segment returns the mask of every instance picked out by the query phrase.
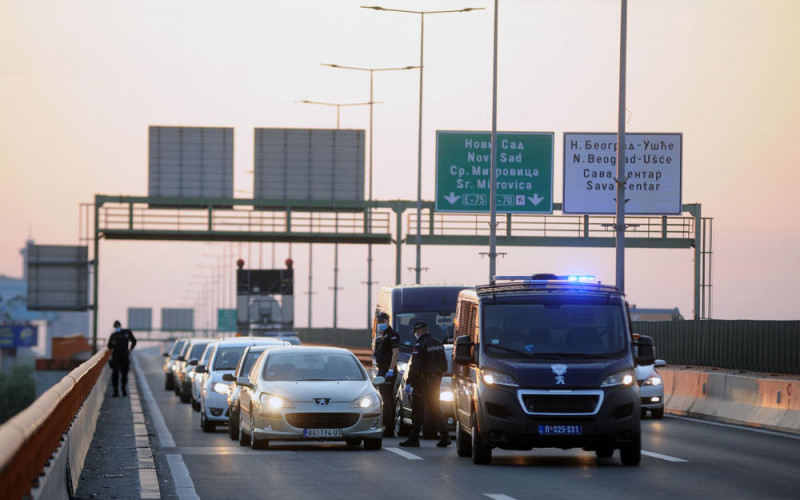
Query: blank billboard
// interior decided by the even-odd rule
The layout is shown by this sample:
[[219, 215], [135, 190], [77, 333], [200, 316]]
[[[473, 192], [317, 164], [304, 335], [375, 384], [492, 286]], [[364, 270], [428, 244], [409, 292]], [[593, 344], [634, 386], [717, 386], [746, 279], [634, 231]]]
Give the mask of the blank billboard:
[[28, 245], [27, 250], [28, 283], [27, 294], [27, 309], [32, 310], [50, 310], [81, 311], [89, 309], [89, 274], [88, 247], [80, 246], [36, 245]]
[[233, 128], [149, 126], [149, 197], [210, 198], [233, 198]]
[[161, 331], [193, 331], [194, 329], [193, 321], [194, 313], [194, 309], [188, 308], [162, 308], [161, 327]]
[[364, 130], [340, 129], [288, 129], [256, 128], [255, 133], [254, 197], [258, 199], [343, 200], [364, 201], [364, 173], [365, 155]]

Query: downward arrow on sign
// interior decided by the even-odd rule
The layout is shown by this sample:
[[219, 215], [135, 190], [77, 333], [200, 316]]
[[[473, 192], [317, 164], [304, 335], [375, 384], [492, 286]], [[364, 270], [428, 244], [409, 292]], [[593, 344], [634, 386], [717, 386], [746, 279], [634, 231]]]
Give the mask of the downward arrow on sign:
[[539, 204], [540, 202], [544, 200], [544, 197], [541, 197], [537, 194], [539, 193], [534, 193], [534, 196], [532, 197], [528, 197], [528, 198], [535, 206]]
[[453, 204], [461, 198], [461, 195], [455, 195], [453, 191], [447, 196], [445, 196], [445, 199], [451, 204]]

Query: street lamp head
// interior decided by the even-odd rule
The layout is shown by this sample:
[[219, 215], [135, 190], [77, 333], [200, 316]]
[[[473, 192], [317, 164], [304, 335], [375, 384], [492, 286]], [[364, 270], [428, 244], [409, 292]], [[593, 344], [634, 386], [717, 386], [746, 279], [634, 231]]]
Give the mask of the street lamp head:
[[376, 10], [380, 11], [385, 10], [385, 9], [379, 6], [359, 6], [362, 8]]

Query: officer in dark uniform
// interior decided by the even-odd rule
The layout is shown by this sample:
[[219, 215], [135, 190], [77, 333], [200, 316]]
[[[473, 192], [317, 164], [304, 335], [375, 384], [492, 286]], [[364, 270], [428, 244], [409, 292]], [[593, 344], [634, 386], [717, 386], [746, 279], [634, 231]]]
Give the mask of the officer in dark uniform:
[[375, 342], [375, 357], [378, 369], [377, 375], [385, 378], [385, 383], [377, 386], [383, 400], [383, 422], [385, 426], [384, 437], [394, 437], [395, 401], [395, 383], [397, 375], [396, 369], [399, 353], [399, 337], [389, 324], [389, 315], [383, 311], [376, 316], [378, 321]]
[[121, 373], [121, 387], [123, 396], [127, 396], [127, 377], [129, 369], [129, 356], [137, 342], [131, 330], [127, 329], [122, 329], [118, 320], [114, 322], [115, 331], [111, 335], [108, 341], [108, 348], [111, 352], [110, 365], [112, 369], [112, 376], [111, 380], [113, 389], [113, 397], [119, 397], [118, 387], [118, 383]]
[[444, 348], [441, 342], [430, 334], [426, 323], [418, 320], [413, 327], [413, 331], [418, 340], [413, 348], [407, 383], [412, 389], [412, 416], [413, 424], [411, 433], [408, 439], [398, 444], [404, 447], [419, 447], [419, 437], [425, 418], [425, 413], [429, 411], [429, 419], [435, 426], [441, 438], [436, 447], [446, 447], [451, 444], [445, 423], [441, 413], [440, 402], [440, 385], [443, 373], [447, 370], [447, 363]]

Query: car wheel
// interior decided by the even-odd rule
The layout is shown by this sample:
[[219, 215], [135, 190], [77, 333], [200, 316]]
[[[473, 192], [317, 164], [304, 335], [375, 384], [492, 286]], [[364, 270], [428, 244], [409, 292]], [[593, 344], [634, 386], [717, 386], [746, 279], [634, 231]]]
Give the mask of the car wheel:
[[242, 417], [243, 419], [241, 412], [239, 412], [239, 416], [238, 423], [239, 423], [238, 440], [240, 446], [250, 446], [250, 436], [245, 433], [244, 431]]
[[362, 440], [363, 439], [355, 438], [349, 438], [345, 440], [345, 441], [348, 446], [357, 446], [361, 444]]
[[253, 417], [252, 419], [252, 412], [251, 410], [250, 427], [250, 441], [251, 449], [256, 450], [267, 449], [269, 446], [269, 441], [265, 439], [256, 438], [255, 433], [255, 422]]
[[166, 374], [165, 377], [165, 390], [173, 390], [174, 388], [174, 380], [172, 374]]
[[179, 380], [175, 380], [173, 384], [173, 389], [174, 393], [176, 396], [180, 396], [181, 392], [181, 383]]
[[239, 436], [239, 412], [230, 411], [230, 417], [228, 423], [228, 430], [231, 440], [236, 440]]
[[213, 433], [216, 429], [216, 425], [214, 422], [210, 421], [206, 418], [205, 411], [201, 411], [201, 421], [200, 425], [202, 430], [207, 433]]
[[659, 409], [655, 409], [651, 410], [651, 415], [653, 419], [662, 419], [664, 415], [664, 410], [665, 409], [661, 408]]
[[491, 447], [483, 443], [478, 430], [476, 419], [473, 415], [473, 421], [471, 431], [472, 435], [471, 436], [472, 458], [474, 464], [482, 465], [491, 463], [491, 456], [492, 452]]
[[180, 394], [180, 402], [183, 403], [189, 403], [191, 400], [191, 396], [188, 392], [181, 391]]
[[456, 449], [458, 457], [471, 457], [472, 452], [472, 448], [471, 439], [470, 435], [461, 427], [460, 422], [456, 421]]
[[641, 460], [641, 432], [638, 430], [633, 433], [632, 442], [625, 446], [620, 448], [621, 462], [622, 460], [623, 465], [632, 466], [639, 465]]
[[402, 399], [398, 399], [396, 402], [395, 411], [395, 434], [398, 436], [404, 437], [409, 435], [412, 427], [404, 423], [404, 413], [402, 403]]
[[381, 449], [382, 445], [382, 438], [368, 438], [364, 440], [364, 448], [367, 450], [377, 450]]

